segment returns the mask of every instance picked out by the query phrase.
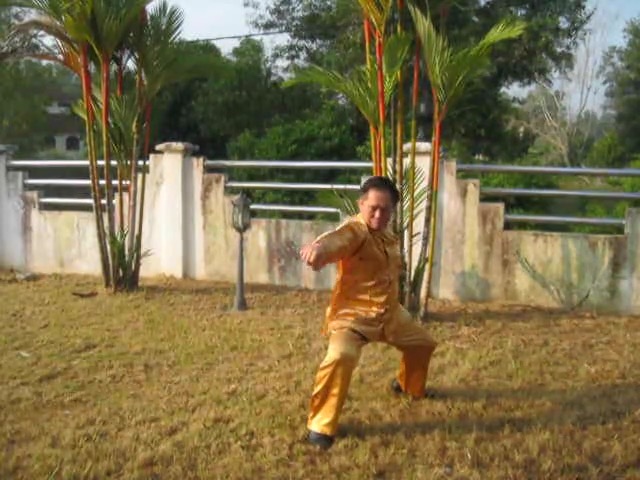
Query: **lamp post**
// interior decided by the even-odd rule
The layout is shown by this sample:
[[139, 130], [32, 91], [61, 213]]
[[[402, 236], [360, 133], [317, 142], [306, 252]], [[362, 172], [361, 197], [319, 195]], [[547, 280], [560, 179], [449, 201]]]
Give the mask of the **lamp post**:
[[242, 191], [239, 196], [232, 201], [233, 207], [233, 214], [232, 216], [234, 229], [239, 233], [239, 247], [237, 273], [236, 294], [234, 308], [238, 311], [245, 311], [247, 307], [244, 291], [244, 239], [243, 234], [250, 228], [251, 216], [250, 207], [251, 203], [247, 195]]

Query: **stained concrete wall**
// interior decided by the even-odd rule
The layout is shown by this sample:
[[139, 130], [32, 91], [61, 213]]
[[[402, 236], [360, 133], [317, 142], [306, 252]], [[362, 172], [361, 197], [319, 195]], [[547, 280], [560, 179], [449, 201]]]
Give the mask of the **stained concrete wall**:
[[[433, 298], [466, 301], [504, 301], [547, 306], [571, 306], [579, 304], [596, 309], [640, 314], [640, 261], [638, 254], [640, 235], [640, 210], [628, 210], [626, 232], [621, 235], [583, 235], [504, 230], [504, 204], [480, 202], [479, 180], [459, 180], [455, 162], [448, 160], [440, 171], [440, 198], [437, 223], [440, 234], [436, 242], [433, 279], [430, 293]], [[150, 159], [143, 230], [143, 247], [151, 254], [143, 260], [142, 276], [165, 275], [235, 282], [237, 270], [238, 235], [231, 226], [231, 197], [225, 194], [225, 176], [205, 173], [204, 158], [194, 156], [194, 147], [188, 144], [168, 143], [160, 145]], [[70, 212], [39, 210], [37, 192], [23, 192], [23, 173], [6, 170], [6, 154], [0, 153], [0, 267], [47, 273], [100, 274], [94, 219], [92, 212]], [[296, 257], [299, 247], [336, 226], [335, 222], [254, 219], [245, 237], [246, 253], [245, 274], [247, 282], [329, 290], [334, 283], [335, 267], [330, 267], [316, 274], [307, 268]], [[429, 169], [429, 147], [422, 144], [419, 149], [417, 162], [426, 173]], [[423, 222], [420, 217], [413, 225], [418, 234]], [[413, 245], [415, 260], [418, 249], [418, 242]]]
[[476, 180], [461, 180], [457, 178], [455, 161], [445, 162], [441, 177], [442, 201], [438, 220], [441, 234], [437, 242], [431, 296], [437, 298], [463, 301], [504, 301], [531, 305], [570, 307], [579, 305], [601, 311], [614, 311], [624, 313], [640, 313], [640, 265], [637, 257], [640, 235], [640, 210], [629, 209], [626, 221], [626, 232], [621, 235], [598, 235], [504, 230], [504, 203], [480, 203], [480, 183]]
[[[205, 174], [204, 158], [193, 156], [194, 146], [182, 143], [168, 143], [157, 146], [149, 160], [142, 245], [148, 255], [143, 261], [141, 273], [146, 277], [163, 275], [234, 282], [237, 274], [238, 235], [231, 226], [232, 197], [225, 194], [225, 175]], [[0, 161], [0, 267], [42, 273], [100, 274], [100, 267], [94, 214], [89, 212], [40, 210], [37, 192], [24, 192], [22, 187], [25, 174], [6, 169], [7, 156], [2, 152]], [[335, 275], [335, 268], [331, 266], [318, 273], [306, 269], [297, 256], [298, 248], [338, 224], [330, 222], [254, 219], [249, 231], [245, 233], [245, 277], [248, 282], [318, 289], [331, 289]]]

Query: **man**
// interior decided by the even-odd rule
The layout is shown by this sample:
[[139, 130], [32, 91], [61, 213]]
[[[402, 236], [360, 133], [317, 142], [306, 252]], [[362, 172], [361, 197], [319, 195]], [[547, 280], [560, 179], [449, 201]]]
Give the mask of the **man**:
[[397, 348], [403, 353], [399, 371], [391, 386], [396, 393], [405, 393], [414, 398], [425, 398], [425, 386], [430, 358], [436, 346], [435, 342], [423, 327], [413, 321], [399, 301], [399, 275], [401, 267], [401, 254], [397, 237], [387, 228], [399, 199], [398, 189], [387, 177], [375, 176], [369, 178], [362, 184], [359, 205], [359, 214], [349, 219], [336, 229], [323, 235], [301, 249], [301, 259], [316, 271], [331, 263], [337, 263], [338, 270], [336, 282], [322, 332], [329, 337], [328, 349], [316, 375], [308, 419], [309, 442], [326, 450], [333, 444], [341, 412], [353, 372], [358, 362], [362, 347], [369, 342], [384, 342]]

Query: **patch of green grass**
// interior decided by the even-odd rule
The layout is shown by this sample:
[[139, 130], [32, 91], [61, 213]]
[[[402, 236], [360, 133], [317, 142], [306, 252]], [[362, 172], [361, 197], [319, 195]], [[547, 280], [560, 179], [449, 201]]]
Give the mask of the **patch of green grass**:
[[[315, 370], [324, 355], [325, 341], [319, 334], [328, 294], [252, 286], [248, 292], [249, 312], [232, 313], [233, 286], [201, 282], [159, 280], [147, 283], [139, 292], [114, 296], [103, 292], [95, 278], [48, 276], [32, 282], [16, 282], [10, 274], [0, 274], [0, 478], [15, 479], [153, 479], [328, 479], [415, 479], [640, 478], [640, 319], [563, 314], [551, 311], [504, 305], [454, 305], [436, 302], [429, 328], [440, 343], [432, 363], [430, 384], [447, 395], [446, 400], [412, 402], [390, 395], [388, 385], [398, 366], [399, 352], [381, 345], [366, 346], [355, 374], [341, 421], [340, 436], [331, 451], [320, 453], [305, 445], [305, 420]], [[85, 299], [72, 294], [95, 290], [99, 294]]]

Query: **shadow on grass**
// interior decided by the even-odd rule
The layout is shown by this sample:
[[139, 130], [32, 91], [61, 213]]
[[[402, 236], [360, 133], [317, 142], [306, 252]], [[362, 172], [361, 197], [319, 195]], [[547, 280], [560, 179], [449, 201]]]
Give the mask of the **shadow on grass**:
[[571, 312], [560, 308], [542, 307], [515, 305], [487, 304], [481, 305], [469, 304], [467, 305], [448, 305], [444, 311], [435, 311], [428, 314], [427, 323], [465, 323], [472, 324], [483, 323], [487, 321], [537, 322], [550, 322], [570, 317], [574, 319], [581, 318], [593, 318], [592, 313], [585, 311], [575, 311]]
[[[182, 281], [179, 283], [168, 283], [164, 285], [152, 284], [143, 285], [141, 289], [146, 295], [153, 298], [164, 295], [168, 293], [176, 293], [184, 295], [201, 296], [223, 295], [232, 298], [235, 293], [236, 288], [235, 284], [223, 283], [212, 283], [191, 281], [187, 282]], [[284, 295], [288, 293], [296, 292], [297, 291], [286, 287], [276, 287], [268, 285], [260, 285], [248, 284], [244, 286], [246, 295], [259, 294], [279, 294]], [[299, 292], [306, 292], [303, 289]]]
[[640, 411], [640, 384], [636, 383], [603, 385], [567, 390], [537, 388], [497, 390], [471, 389], [440, 389], [447, 398], [446, 402], [493, 402], [539, 400], [545, 401], [551, 405], [543, 410], [531, 410], [527, 416], [514, 416], [504, 415], [475, 418], [452, 418], [446, 421], [432, 420], [427, 421], [368, 424], [357, 422], [344, 422], [339, 436], [352, 436], [359, 438], [377, 435], [399, 435], [406, 436], [428, 434], [437, 431], [446, 431], [451, 434], [483, 433], [488, 434], [499, 433], [508, 427], [512, 431], [523, 433], [532, 429], [547, 428], [568, 425], [583, 428], [620, 421]]

